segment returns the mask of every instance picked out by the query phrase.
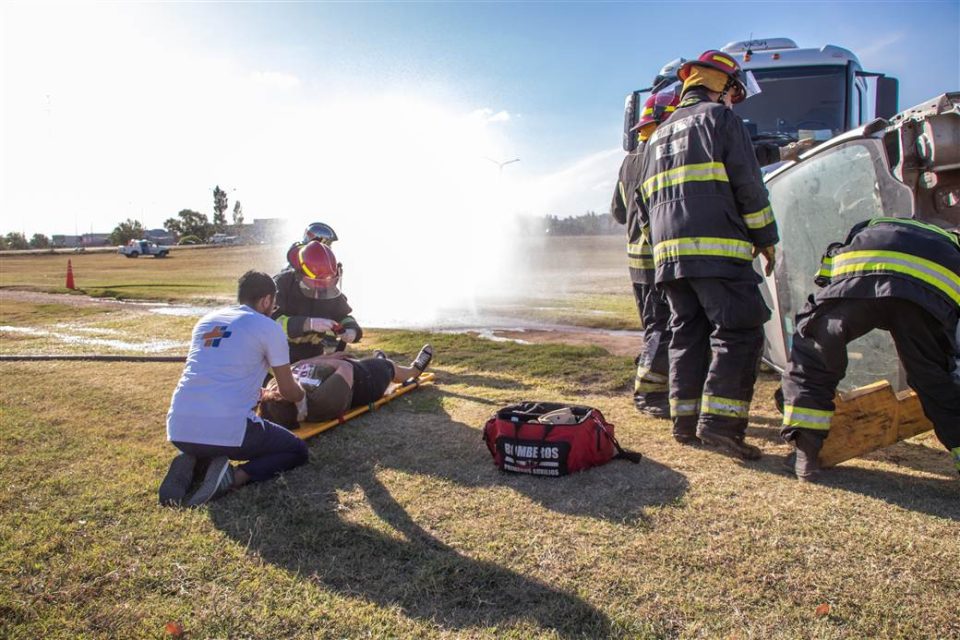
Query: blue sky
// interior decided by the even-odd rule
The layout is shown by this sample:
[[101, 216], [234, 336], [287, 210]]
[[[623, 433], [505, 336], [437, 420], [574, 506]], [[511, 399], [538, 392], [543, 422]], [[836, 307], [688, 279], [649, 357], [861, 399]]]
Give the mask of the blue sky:
[[[705, 49], [750, 37], [786, 36], [805, 46], [836, 44], [857, 52], [865, 68], [901, 78], [901, 106], [911, 105], [946, 89], [960, 89], [960, 2], [683, 2], [630, 3], [486, 3], [306, 4], [277, 7], [258, 5], [192, 7], [186, 10], [203, 16], [204, 34], [230, 48], [247, 41], [250, 60], [264, 56], [313, 79], [320, 89], [326, 82], [346, 86], [369, 82], [383, 86], [416, 83], [423, 93], [485, 105], [526, 116], [523, 144], [530, 157], [575, 157], [597, 149], [602, 135], [617, 144], [624, 93], [646, 84], [664, 62], [679, 55], [691, 57]], [[224, 31], [236, 26], [238, 32], [218, 35], [208, 24], [215, 20]]]
[[[250, 210], [266, 218], [281, 211], [298, 221], [317, 211], [315, 184], [312, 199], [290, 195], [302, 185], [335, 169], [357, 174], [385, 169], [380, 151], [401, 140], [447, 154], [461, 114], [474, 115], [465, 131], [465, 153], [520, 159], [497, 185], [511, 202], [500, 205], [522, 212], [571, 214], [606, 209], [618, 165], [623, 99], [628, 91], [646, 85], [664, 61], [750, 37], [790, 37], [803, 47], [836, 44], [856, 52], [865, 68], [900, 78], [901, 108], [960, 86], [960, 4], [956, 2], [673, 2], [637, 3], [389, 3], [203, 4], [4, 6], [3, 10], [3, 134], [0, 230], [6, 231], [13, 211], [26, 232], [104, 228], [129, 215], [155, 226], [183, 207], [208, 211], [210, 186], [229, 184]], [[351, 132], [336, 144], [324, 143], [338, 132], [329, 122], [310, 132], [320, 118], [347, 118], [352, 113], [367, 118], [341, 128]], [[346, 197], [329, 201], [327, 208], [350, 206]], [[345, 169], [343, 157], [357, 161]], [[288, 158], [290, 170], [277, 169]], [[51, 183], [65, 186], [51, 194]]]

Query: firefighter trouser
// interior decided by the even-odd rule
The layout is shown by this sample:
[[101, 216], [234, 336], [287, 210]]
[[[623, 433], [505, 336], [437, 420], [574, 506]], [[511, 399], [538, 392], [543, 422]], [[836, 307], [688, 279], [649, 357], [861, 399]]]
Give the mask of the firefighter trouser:
[[953, 454], [955, 463], [960, 471], [960, 384], [950, 371], [955, 367], [950, 337], [942, 324], [916, 303], [897, 298], [839, 299], [807, 304], [797, 317], [798, 329], [793, 338], [790, 361], [783, 377], [784, 411], [782, 436], [790, 441], [800, 429], [826, 437], [835, 406], [834, 395], [847, 367], [847, 344], [876, 328], [891, 332], [898, 355], [907, 375], [907, 383], [918, 395], [925, 415], [933, 424], [938, 439]]
[[763, 343], [762, 324], [771, 317], [755, 281], [706, 278], [688, 278], [667, 282], [662, 285], [670, 306], [672, 335], [669, 348], [669, 399], [675, 434], [691, 435], [696, 431], [704, 431], [720, 435], [741, 436], [745, 434]]
[[670, 337], [669, 321], [670, 311], [663, 292], [652, 286], [634, 282], [633, 290], [643, 329], [643, 348], [636, 360], [637, 368], [634, 391], [634, 400], [637, 407], [666, 407], [668, 394], [669, 345]]

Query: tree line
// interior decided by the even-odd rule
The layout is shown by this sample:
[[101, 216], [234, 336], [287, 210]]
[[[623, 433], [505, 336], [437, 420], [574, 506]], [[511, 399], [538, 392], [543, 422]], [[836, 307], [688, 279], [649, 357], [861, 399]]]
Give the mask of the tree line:
[[[205, 214], [188, 209], [183, 209], [174, 217], [168, 218], [163, 224], [164, 229], [176, 237], [183, 239], [191, 237], [197, 242], [205, 242], [215, 233], [223, 233], [228, 226], [226, 213], [229, 207], [228, 194], [217, 185], [213, 190], [214, 210], [212, 222]], [[43, 249], [52, 247], [51, 239], [44, 234], [36, 233], [28, 240], [24, 234], [19, 232], [12, 232], [0, 236], [0, 250], [14, 250]], [[129, 218], [116, 225], [108, 237], [109, 244], [122, 245], [130, 241], [143, 238], [147, 231], [139, 220]], [[236, 226], [242, 225], [244, 221], [243, 207], [238, 199], [234, 204], [232, 214], [232, 223]]]
[[621, 225], [608, 213], [598, 214], [592, 210], [580, 215], [562, 218], [555, 215], [529, 218], [524, 222], [524, 229], [529, 235], [574, 236], [601, 235], [619, 235], [625, 233], [625, 227]]
[[[615, 235], [624, 233], [624, 227], [615, 221], [610, 214], [598, 214], [591, 210], [581, 215], [563, 218], [553, 215], [523, 219], [522, 230], [529, 235], [579, 236], [592, 235]], [[183, 209], [174, 217], [168, 218], [163, 224], [164, 229], [180, 239], [192, 239], [197, 242], [205, 242], [215, 233], [223, 233], [228, 227], [226, 212], [229, 206], [226, 192], [216, 186], [214, 190], [214, 212], [212, 222], [205, 214], [189, 209]], [[51, 246], [50, 238], [38, 233], [28, 240], [22, 233], [12, 232], [0, 237], [0, 250], [43, 249]], [[128, 219], [116, 225], [109, 237], [109, 243], [118, 245], [125, 244], [130, 240], [143, 238], [146, 231], [139, 220]], [[235, 226], [243, 225], [244, 217], [240, 201], [235, 201], [231, 220]]]

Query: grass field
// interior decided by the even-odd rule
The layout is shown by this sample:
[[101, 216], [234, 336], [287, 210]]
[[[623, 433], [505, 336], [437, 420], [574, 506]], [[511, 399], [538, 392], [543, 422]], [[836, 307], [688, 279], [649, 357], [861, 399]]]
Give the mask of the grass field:
[[78, 292], [96, 297], [183, 302], [206, 302], [228, 300], [235, 295], [237, 275], [251, 268], [272, 273], [277, 270], [283, 250], [276, 247], [258, 245], [202, 249], [175, 249], [168, 258], [160, 259], [149, 257], [129, 259], [114, 253], [102, 253], [23, 255], [0, 255], [0, 287], [62, 293], [70, 291], [64, 287], [68, 258], [72, 263]]
[[[763, 376], [757, 388], [749, 437], [763, 449], [765, 458], [753, 464], [673, 443], [667, 423], [639, 416], [630, 404], [631, 359], [593, 347], [496, 343], [461, 335], [372, 330], [361, 347], [409, 357], [428, 339], [436, 346], [438, 383], [311, 440], [309, 464], [270, 482], [244, 489], [200, 510], [169, 510], [156, 506], [156, 489], [173, 451], [164, 438], [164, 418], [180, 364], [0, 363], [0, 638], [164, 638], [167, 622], [180, 621], [190, 638], [959, 638], [960, 487], [947, 454], [929, 433], [835, 468], [820, 487], [798, 484], [781, 469], [787, 447], [777, 439], [777, 415], [769, 399], [777, 380]], [[556, 399], [596, 405], [616, 427], [621, 444], [645, 454], [637, 466], [621, 461], [564, 479], [513, 477], [495, 471], [479, 433], [494, 408], [520, 399]], [[2, 333], [0, 352], [77, 351], [90, 347], [52, 334], [91, 336], [124, 343], [95, 350], [135, 351], [148, 341], [162, 341], [162, 353], [181, 352], [194, 319], [156, 314], [130, 305], [91, 304], [77, 295], [60, 301], [0, 291], [0, 326], [34, 330]], [[215, 298], [233, 287], [192, 267], [179, 273], [186, 282], [207, 282], [188, 291], [142, 277], [159, 299]], [[2, 259], [2, 287], [44, 287], [44, 282], [20, 280]], [[126, 291], [123, 274], [106, 273], [102, 286]], [[135, 261], [108, 256], [122, 270]], [[258, 258], [237, 256], [238, 268]]]
[[[72, 261], [78, 293], [96, 297], [196, 304], [210, 304], [229, 300], [234, 296], [236, 276], [249, 268], [275, 273], [281, 265], [285, 247], [255, 245], [196, 249], [175, 248], [167, 259], [144, 258], [126, 259], [114, 253], [16, 255], [0, 254], [0, 289], [21, 289], [57, 293], [69, 292], [64, 286], [68, 258]], [[628, 279], [623, 241], [618, 235], [601, 237], [532, 239], [526, 243], [520, 268], [502, 284], [479, 301], [486, 315], [501, 318], [516, 318], [525, 322], [561, 323], [608, 329], [631, 329], [637, 326], [637, 314]], [[351, 288], [363, 284], [356, 279], [362, 265], [346, 264], [345, 292], [352, 297]], [[466, 309], [453, 306], [442, 310], [438, 321], [458, 323], [463, 317]], [[364, 323], [363, 308], [357, 308], [359, 320]], [[380, 286], [391, 286], [386, 278]]]

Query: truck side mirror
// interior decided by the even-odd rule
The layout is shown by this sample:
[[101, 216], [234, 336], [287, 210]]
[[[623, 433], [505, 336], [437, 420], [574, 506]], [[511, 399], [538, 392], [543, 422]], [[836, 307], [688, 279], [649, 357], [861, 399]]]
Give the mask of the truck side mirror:
[[877, 80], [875, 116], [888, 120], [898, 113], [899, 109], [898, 100], [898, 96], [899, 84], [897, 79], [892, 77], [880, 76]]
[[624, 116], [622, 140], [622, 146], [625, 152], [632, 153], [638, 147], [637, 133], [631, 129], [638, 123], [640, 112], [640, 96], [643, 91], [639, 89], [627, 95], [624, 108]]

